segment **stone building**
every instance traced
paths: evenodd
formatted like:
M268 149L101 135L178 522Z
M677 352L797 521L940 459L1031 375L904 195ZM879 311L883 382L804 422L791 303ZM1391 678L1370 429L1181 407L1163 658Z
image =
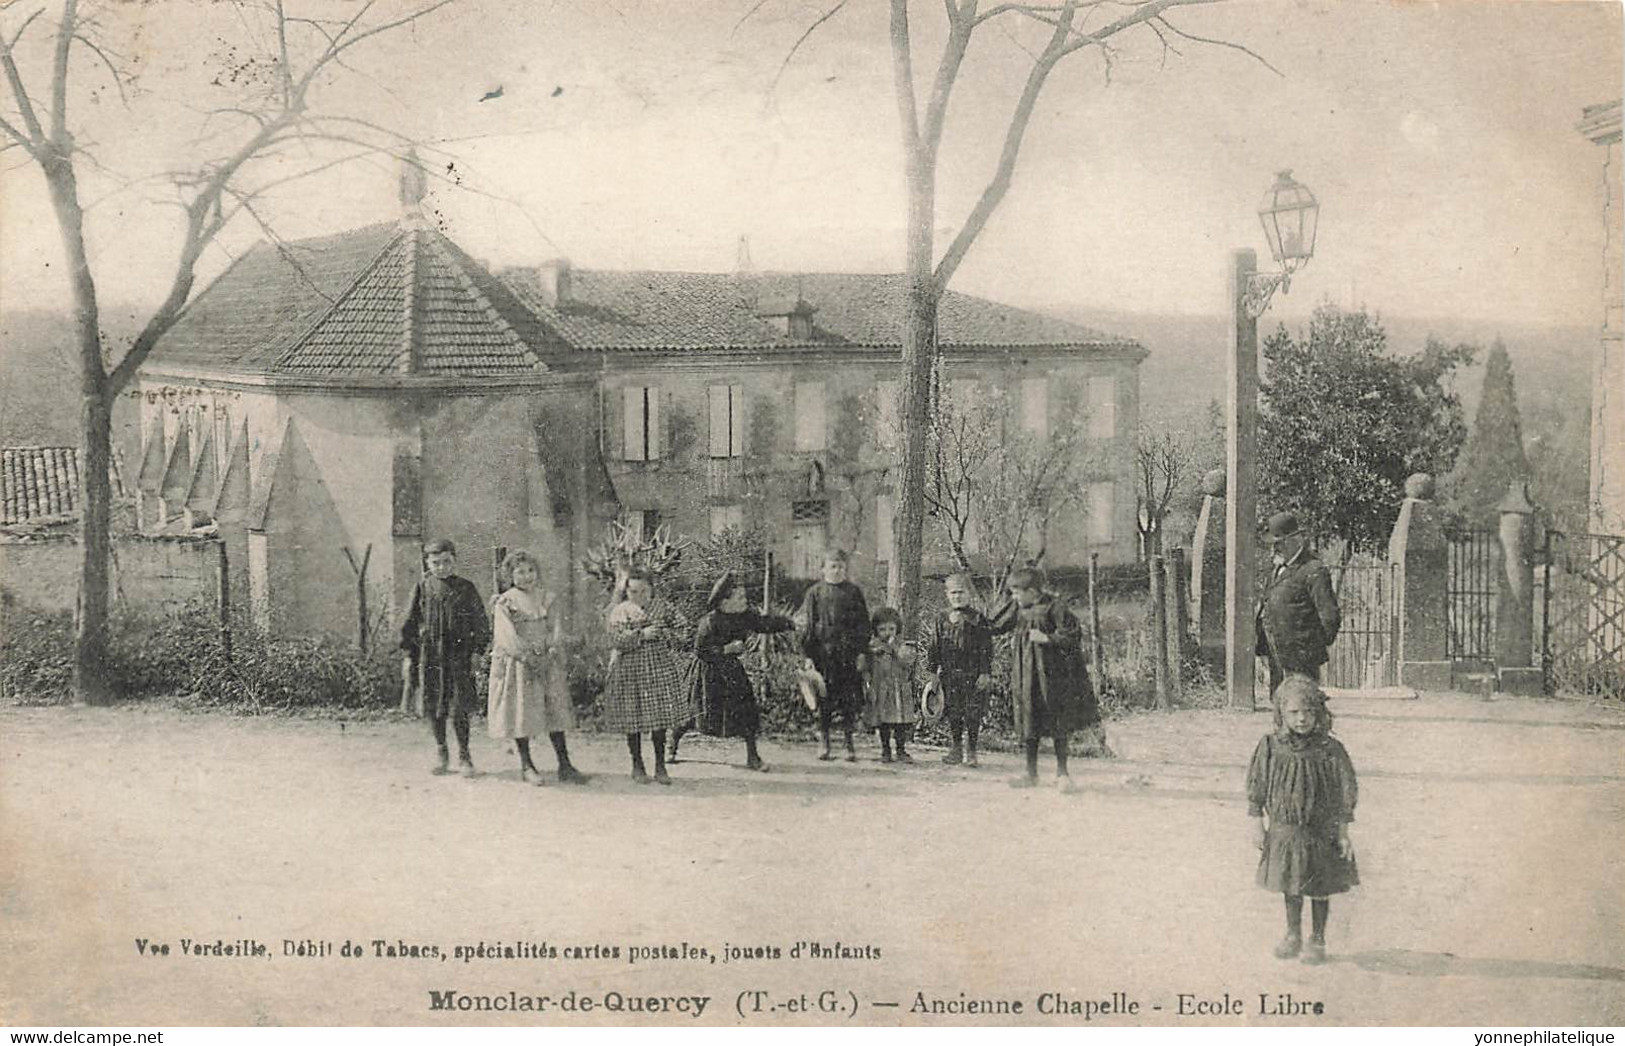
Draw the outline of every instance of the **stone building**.
M1625 340L1625 287L1621 283L1625 270L1625 259L1622 255L1621 224L1625 217L1622 207L1621 102L1616 101L1585 107L1579 130L1602 148L1602 213L1605 231L1603 298L1603 320L1594 362L1591 440L1590 499L1592 510L1591 528L1599 533L1625 534Z
M582 554L618 513L649 529L664 521L682 536L703 538L732 526L760 528L792 574L811 575L829 544L854 549L859 579L877 579L889 544L902 283L894 276L586 271L561 262L494 275L419 217L248 252L201 294L144 365L134 395L139 411L138 513L146 530L215 526L229 549L235 605L252 607L262 623L284 632L355 635L360 568L380 632L420 572L419 545L427 536L450 536L460 545L462 571L487 589L493 547L530 547L549 567L548 581L580 605ZM1078 565L1094 550L1108 563L1134 557L1133 433L1137 423L1139 344L966 295L948 294L942 304L938 337L957 391L1003 388L1020 407L1016 422L1037 434L1069 412L1084 411L1100 450L1082 511L1049 534L1047 564Z

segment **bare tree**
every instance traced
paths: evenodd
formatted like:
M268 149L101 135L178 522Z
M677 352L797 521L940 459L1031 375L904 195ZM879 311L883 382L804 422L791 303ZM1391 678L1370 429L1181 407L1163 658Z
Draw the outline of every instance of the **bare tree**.
M98 302L100 286L86 242L87 207L80 198L84 182L109 175L87 135L76 133L81 104L104 76L128 108L131 72L92 3L64 0L53 17L47 5L21 13L22 4L10 5L0 29L0 65L8 89L10 110L0 114L0 151L19 151L43 175L65 252L75 317L80 396L81 573L76 614L75 695L83 703L104 704L115 698L107 676L111 493L109 475L112 405L191 297L199 257L233 219L245 214L266 227L254 204L276 186L376 151L400 151L404 138L362 119L314 112L312 96L340 71L353 49L386 33L414 23L453 0L429 0L393 16L377 15L378 0L362 0L337 19L288 12L284 0L241 0L234 5L245 32L237 70L243 89L239 104L208 110L191 167L166 173L182 225L177 256L161 270L173 273L167 292L125 352L115 361L103 343ZM39 61L29 66L37 81L29 84L19 57L37 39ZM285 163L296 149L305 160L297 174L287 174ZM316 145L346 150L336 157L315 158ZM28 35L37 23L56 27L53 36ZM138 120L126 120L131 136L145 133Z
M1136 436L1135 453L1136 476L1139 487L1137 521L1141 550L1146 557L1161 554L1163 547L1163 526L1176 497L1186 485L1192 473L1193 456L1191 446L1181 434L1169 428L1142 424Z
M1012 570L1029 562L1042 564L1055 523L1065 514L1073 514L1075 523L1082 523L1084 485L1098 466L1099 448L1087 438L1087 417L1076 411L1063 412L1059 426L1042 435L1020 431L1014 424L1009 402L999 389L973 403L956 402L939 382L928 442L928 476L923 496L927 514L961 570L973 571L972 537L996 592Z
M1116 38L1134 28L1153 35L1165 56L1188 42L1236 49L1269 67L1264 60L1243 45L1193 34L1169 21L1174 9L1219 2L1223 0L1055 0L1027 3L940 0L947 33L923 99L917 79L909 0L889 0L889 35L895 97L899 112L907 191L902 420L897 506L888 584L890 604L899 607L911 631L917 615L926 491L929 480L929 384L936 352L937 304L958 268L1009 191L1032 115L1057 66L1079 54L1101 56L1109 77ZM996 29L1022 49L1030 63L998 147L993 171L957 232L938 256L934 233L938 223L936 185L940 150L952 99L973 40ZM798 37L785 61L786 66L810 36L851 2L837 0ZM1011 28L1037 33L1029 47ZM767 2L756 0L746 18Z

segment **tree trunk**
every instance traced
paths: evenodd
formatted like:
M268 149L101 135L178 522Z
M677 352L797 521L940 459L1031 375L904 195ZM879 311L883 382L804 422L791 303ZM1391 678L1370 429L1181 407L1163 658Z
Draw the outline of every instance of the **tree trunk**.
M79 457L81 574L76 609L73 684L76 702L89 705L110 705L116 697L108 678L107 659L109 625L111 492L109 461L111 430L111 410L99 387L94 392L87 390L82 397Z
M904 422L901 437L901 459L897 490L898 515L894 523L894 547L888 575L889 600L903 616L905 635L914 635L920 596L927 444L931 405L931 380L936 347L936 316L939 294L933 269L932 218L934 214L934 173L915 149L910 149L908 168L909 202L905 315L902 358L904 375L901 411Z
M41 161L63 241L75 309L81 397L79 463L81 565L76 607L73 682L75 701L89 705L107 705L116 698L107 673L111 504L110 464L111 442L111 402L99 328L99 307L83 235L83 218L71 158L54 143Z

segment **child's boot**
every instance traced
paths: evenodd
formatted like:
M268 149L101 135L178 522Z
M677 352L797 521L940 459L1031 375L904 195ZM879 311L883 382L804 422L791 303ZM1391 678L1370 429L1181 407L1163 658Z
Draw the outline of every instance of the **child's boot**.
M914 762L913 758L906 749L907 733L907 725L899 725L894 727L896 758L899 763L910 764Z
M764 772L768 770L767 764L762 759L757 748L757 739L754 735L746 738L746 768L751 771Z
M1311 934L1305 945L1302 960L1305 964L1316 965L1326 962L1326 955L1324 935L1329 909L1329 899L1321 898L1311 898Z
M830 729L826 726L821 728L820 733L820 740L821 744L820 753L818 759L822 761L828 761L832 760L830 733Z
M654 779L655 783L665 786L669 786L673 783L667 772L665 757L666 738L664 731L656 731L652 737L655 761L655 770Z
M882 724L879 728L879 735L881 748L880 761L884 763L892 763L894 759L891 744L891 731L889 726Z
M648 784L650 780L644 763L641 740L641 736L637 734L628 734L627 741L632 763L631 777L636 784Z
M1302 950L1303 942L1301 930L1303 899L1301 895L1288 894L1284 896L1287 931L1285 937L1273 950L1275 957L1283 960L1297 957Z
M844 731L845 758L847 762L857 762L857 755L855 749L852 730L849 728Z
M565 736L562 731L557 731L550 734L550 739L553 745L558 765L557 776L560 783L577 784L584 784L588 781L588 777L573 766L569 756Z
M960 738L956 732L950 750L943 758L944 763L950 765L961 765L964 761L964 753L962 747Z
M978 755L978 728L977 724L970 724L967 730L967 743L965 765L973 768L979 766Z
M469 719L466 713L457 713L453 718L453 725L458 747L458 759L459 769L464 777L475 777L477 774L469 751L470 729Z
M1016 788L1034 788L1038 782L1037 764L1038 758L1038 740L1025 741L1026 768L1024 775L1011 779L1010 786Z
M449 762L450 764L449 748L443 744L438 746L437 751L437 762L431 770L431 773L435 775L445 775L450 773Z

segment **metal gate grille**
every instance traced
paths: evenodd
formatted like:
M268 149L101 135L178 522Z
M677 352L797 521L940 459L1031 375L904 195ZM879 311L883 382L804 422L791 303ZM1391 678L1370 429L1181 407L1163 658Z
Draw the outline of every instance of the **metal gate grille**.
M1614 535L1574 534L1548 531L1545 549L1542 656L1547 692L1595 695L1618 699L1625 698L1625 537Z
M1352 563L1342 570L1336 588L1343 621L1329 653L1330 659L1325 668L1325 681L1329 686L1352 689L1372 689L1395 685L1398 680L1397 662L1398 626L1396 599L1397 564L1377 563Z
M1496 532L1486 529L1461 529L1447 528L1446 533L1447 543L1446 658L1455 661L1490 661L1494 658L1495 613L1501 552Z

